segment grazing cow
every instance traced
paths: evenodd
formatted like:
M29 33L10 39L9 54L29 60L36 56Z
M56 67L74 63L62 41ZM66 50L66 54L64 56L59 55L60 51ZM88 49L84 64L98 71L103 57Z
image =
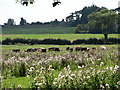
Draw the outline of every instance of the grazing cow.
M80 51L82 47L75 47L75 51Z
M44 48L40 48L36 50L39 52L43 52L46 53L46 49Z
M89 51L89 48L85 47L83 47L82 46L81 51Z
M91 48L94 50L96 50L96 48L94 47Z
M15 50L11 50L14 52L20 52L20 49L13 49Z
M107 48L104 46L100 46L100 50L105 50Z
M35 48L31 48L26 50L28 51L26 52L34 52L38 50Z
M60 52L60 49L57 47L53 47L48 49L50 51L56 51Z
M67 47L66 50L68 51L70 48L71 47Z
M69 51L72 52L73 52L73 48L69 48Z

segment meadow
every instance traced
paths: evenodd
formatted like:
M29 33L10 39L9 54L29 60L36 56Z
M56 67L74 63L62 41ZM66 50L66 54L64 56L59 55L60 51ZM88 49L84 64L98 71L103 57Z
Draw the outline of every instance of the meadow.
M29 28L24 27L18 28L10 28L12 27L8 28L10 27L6 28L3 28L2 30L2 34L72 34L74 29L74 27L38 27L40 28L36 27L32 26L33 27L27 27Z
M99 47L102 45L87 45L83 44L79 45L30 45L19 44L15 45L2 45L2 55L3 61L1 62L2 66L2 75L1 73L2 81L2 88L47 88L45 89L52 88L63 88L61 89L67 88L71 89L76 88L101 88L99 89L106 88L115 88L120 89L120 66L118 49L118 45L103 45L108 49L104 50L100 50ZM66 29L59 28L59 29L53 28L55 29L48 30L48 28L39 30L41 29L36 28L35 30L31 28L32 29L20 29L22 30L15 29L3 30L2 39L3 41L7 38L22 38L29 39L27 38L36 39L43 39L47 38L60 39L65 39L73 41L74 40L79 39L100 38L104 38L104 34L72 34L73 28L66 27ZM92 47L96 47L98 49L94 50L91 50L87 52L85 51L77 51L79 52L74 51L72 52L66 51L66 47L68 47L68 46L73 48L77 46L87 47L91 49ZM42 47L47 49L47 53L35 52L25 52L23 51L29 48L40 48ZM51 47L59 47L61 51L62 52L48 52L48 48L50 48ZM118 34L109 34L109 38L113 37L114 38L118 38ZM19 49L22 51L15 53L17 52L12 52L13 49ZM60 33L58 34L53 33L53 32ZM45 32L47 34L42 34ZM50 32L53 34L48 34ZM63 30L62 32L60 31Z
M33 39L41 39L42 40L47 38L58 39L65 39L73 41L73 40L80 39L85 39L94 38L98 38L99 39L104 38L104 35L102 34L2 34L1 37L2 35L2 40L5 40L7 38L12 38L10 39L18 38ZM108 38L119 38L118 35L119 34L110 34L109 33Z
M15 48L17 47L10 45L12 46L3 46L3 50L2 73L2 88L44 88L48 89L52 88L56 89L57 88L63 88L61 89L67 88L71 89L76 88L89 88L93 89L98 88L102 89L105 88L105 89L109 88L116 89L114 88L120 89L120 69L119 64L120 66L118 49L117 45L106 45L106 49L104 50L99 49L100 45L82 45L80 46L90 47L88 48L94 47L98 48L96 50L72 52L66 51L65 49L67 46L62 45L58 46L61 50L61 52L49 52L45 53L37 52L23 52L25 51L17 52L18 53L10 51ZM29 45L25 46L19 45L15 45L17 46L26 49L32 47L41 47L48 48L53 46L55 45L35 45L31 46ZM74 48L74 45L70 46ZM8 50L7 47L11 47Z

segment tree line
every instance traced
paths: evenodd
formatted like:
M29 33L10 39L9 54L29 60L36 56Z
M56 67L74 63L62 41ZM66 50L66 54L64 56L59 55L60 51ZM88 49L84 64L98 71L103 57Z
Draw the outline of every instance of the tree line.
M48 22L43 23L38 21L36 22L29 23L23 18L21 18L20 25L27 25L25 24L32 25L43 25L47 24L50 25L48 24L52 25L51 24L56 26L60 25L63 26L74 27L76 28L72 31L75 33L100 33L104 34L106 40L108 36L108 34L113 33L119 33L120 31L120 21L119 14L118 14L115 12L120 10L118 9L114 9L108 10L107 8L103 7L98 7L95 5L91 5L93 6L89 6L87 7L85 6L82 10L76 11L72 13L64 19L62 21L58 21L56 18L54 21ZM15 25L15 21L12 19L8 19L8 22L3 25Z

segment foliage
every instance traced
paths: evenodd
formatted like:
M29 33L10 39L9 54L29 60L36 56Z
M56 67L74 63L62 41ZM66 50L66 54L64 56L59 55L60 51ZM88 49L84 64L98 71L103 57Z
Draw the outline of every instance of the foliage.
M80 33L85 32L86 34L87 30L87 25L83 24L78 24L75 28L74 33Z
M89 25L89 29L93 29L100 30L104 35L106 40L108 37L107 36L110 32L111 28L115 25L117 15L114 11L106 9L102 9L102 10L94 12L88 16L89 20L88 25Z
M25 19L21 18L20 25L25 25L27 23Z
M37 39L31 39L17 38L12 39L8 38L6 38L6 39L2 41L3 46L4 45L8 45L13 44L11 45L18 44L28 44L32 45L37 44L45 44L60 45L66 45L81 44L119 44L120 43L120 39L118 38L119 39L115 38L110 38L106 41L104 41L104 39L91 38L87 39L80 39L74 40L72 43L70 40L60 39L45 39L41 40Z
M15 23L14 19L8 19L8 20L7 24L10 25L14 25Z

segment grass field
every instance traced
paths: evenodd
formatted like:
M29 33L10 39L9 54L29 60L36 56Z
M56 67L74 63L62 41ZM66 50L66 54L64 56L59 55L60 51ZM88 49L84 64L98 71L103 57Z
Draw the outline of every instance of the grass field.
M39 28L10 28L4 29L3 27L2 34L69 34L73 33L74 27L51 27L53 28L49 27L43 27Z
M15 45L2 45L2 53L3 57L2 66L2 88L16 88L19 86L17 85L22 85L22 88L53 88L63 88L61 89L68 88L101 88L99 89L106 88L104 89L111 88L115 88L120 89L120 77L119 68L120 63L118 57L118 45L103 45L108 49L104 50L99 50L100 45L83 45L85 44L78 45L28 45L19 44ZM73 29L68 27L65 28L58 28L56 31L56 28L48 29L49 28L39 30L38 28L34 30L35 29L25 29L17 30L19 29L7 30L3 31L2 40L9 38L13 39L14 38L22 38L29 39L27 38L36 39L46 39L44 38L65 39L70 40L72 41L78 39L99 38L104 38L104 34L69 34L71 33ZM47 52L48 53L32 52L28 53L23 51L29 48L41 48L41 47L45 48L48 50L49 47L59 47L61 51L62 52ZM96 50L85 52L80 51L78 52L72 52L66 51L66 47L69 47L67 46L72 47L79 46L91 48L91 47L95 47L98 49ZM109 37L118 38L118 34L109 34L108 38ZM22 51L17 53L10 52L14 49L19 49ZM51 33L55 32L57 33L61 33L63 34L42 34L45 33L49 33L49 30Z
M22 38L29 39L27 38L34 39L41 39L41 40L46 38L59 39L65 39L73 41L74 40L79 39L83 39L96 38L101 39L99 38L104 38L104 35L102 34L3 34L2 36L2 40L6 39L7 38L12 38L10 39L17 38ZM110 34L109 33L108 38L118 38L118 34Z

